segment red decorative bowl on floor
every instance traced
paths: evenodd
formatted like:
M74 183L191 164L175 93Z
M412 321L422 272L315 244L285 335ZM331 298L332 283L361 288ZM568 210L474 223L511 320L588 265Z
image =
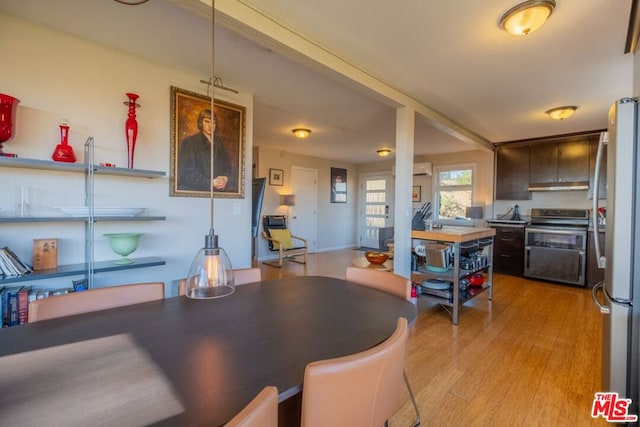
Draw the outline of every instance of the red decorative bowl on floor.
M389 257L386 253L374 252L365 252L365 257L369 263L380 265L387 261Z

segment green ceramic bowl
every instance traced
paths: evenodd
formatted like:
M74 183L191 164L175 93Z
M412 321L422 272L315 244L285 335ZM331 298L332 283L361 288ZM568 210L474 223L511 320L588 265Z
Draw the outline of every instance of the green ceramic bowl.
M139 238L145 233L108 233L103 235L108 238L112 250L117 254L124 257L114 262L117 264L129 264L134 262L126 257L134 252L138 248Z

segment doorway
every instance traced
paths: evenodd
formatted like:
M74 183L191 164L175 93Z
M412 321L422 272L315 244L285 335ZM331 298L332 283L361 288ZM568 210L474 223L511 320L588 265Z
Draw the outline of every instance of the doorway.
M291 194L295 195L295 205L290 207L288 212L289 222L289 227L294 235L307 239L308 249L309 254L316 252L317 232L317 170L301 167L291 166Z
M360 178L361 185L360 198L360 216L359 220L360 228L360 246L368 248L379 248L378 233L379 228L392 226L394 222L393 217L393 208L394 204L393 195L393 188L394 184L393 177L390 173L386 174L376 174L363 174Z

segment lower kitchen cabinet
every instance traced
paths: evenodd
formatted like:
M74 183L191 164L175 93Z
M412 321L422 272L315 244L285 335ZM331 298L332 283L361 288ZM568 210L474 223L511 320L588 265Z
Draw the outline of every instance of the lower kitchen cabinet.
M496 230L496 234L494 240L494 251L493 262L494 272L522 277L524 272L524 226L513 225L497 226L490 226Z

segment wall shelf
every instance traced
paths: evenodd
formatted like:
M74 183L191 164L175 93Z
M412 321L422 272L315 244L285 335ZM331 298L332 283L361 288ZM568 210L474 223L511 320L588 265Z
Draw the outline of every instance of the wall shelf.
M58 222L86 222L89 220L89 216L75 217L50 216L52 217L0 217L0 223L35 223ZM134 221L149 221L166 220L166 216L108 216L102 217L94 216L94 222L107 222L114 221L112 222L127 221L127 222Z
M80 173L86 172L87 168L87 163L72 163L56 162L48 160L43 160L22 158L0 157L0 167L11 167L27 169L52 170ZM135 177L157 178L166 176L166 172L162 171L145 170L141 169L133 169L118 167L108 167L93 165L94 174L117 175Z
M55 269L40 270L20 276L6 276L0 277L0 286L12 283L48 279L71 276L82 275L86 274L88 268L88 263L79 263L75 264L61 265ZM94 262L94 273L99 273L132 269L148 267L166 265L165 261L157 257L146 257L144 258L132 258L133 263L123 265L115 264L113 260L108 261Z

